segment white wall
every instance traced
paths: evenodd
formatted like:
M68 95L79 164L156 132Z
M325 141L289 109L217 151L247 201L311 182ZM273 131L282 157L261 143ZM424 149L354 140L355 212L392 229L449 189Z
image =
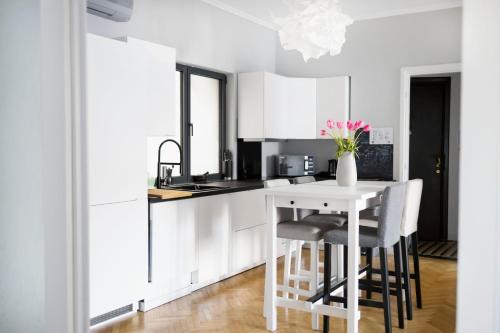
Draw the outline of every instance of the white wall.
M134 3L134 13L129 23L117 23L92 15L88 15L88 31L97 34L113 37L126 35L177 48L177 62L222 72L228 74L227 97L228 148L233 151L233 160L237 161L236 150L236 121L237 109L235 73L250 71L275 71L275 47L276 33L268 29L221 10L198 0L141 0ZM149 169L155 170L156 157L149 159ZM151 153L155 152L157 147L150 147ZM236 174L236 163L234 163L234 174Z
M277 73L290 76L321 77L340 75L351 75L351 118L356 119L363 119L369 122L375 127L393 127L395 144L394 149L394 164L395 176L397 178L399 153L400 73L400 67L461 62L461 9L452 9L356 22L347 29L346 42L340 55L333 57L327 56L304 63L299 53L295 51L284 51L277 41L276 65Z
M72 260L71 231L68 227L71 223L71 195L67 181L71 175L68 171L70 141L67 136L68 113L67 94L69 87L66 74L67 48L65 37L67 25L64 0L21 0L0 2L0 37L4 43L0 57L0 157L0 271L0 332L72 332Z
M459 233L458 282L457 333L479 332L491 333L500 331L500 289L497 284L500 279L500 248L499 244L500 226L500 115L500 19L500 2L496 0L464 0L463 43L463 58L461 130L460 183L461 187L459 202Z
M0 1L0 37L9 47L3 47L0 53L0 98L1 102L0 123L0 154L1 158L0 169L0 264L2 271L0 278L0 332L41 332L45 324L44 304L45 300L44 289L45 282L43 225L41 161L42 155L42 137L40 99L41 64L37 59L41 53L39 28L40 24L40 6L38 0L25 0L21 1Z

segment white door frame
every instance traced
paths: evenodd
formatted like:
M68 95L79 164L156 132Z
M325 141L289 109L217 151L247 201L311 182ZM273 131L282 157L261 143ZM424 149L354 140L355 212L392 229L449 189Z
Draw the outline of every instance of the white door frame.
M58 59L63 56L64 61L56 66L61 75L57 76L58 85L66 88L60 97L64 99L64 113L65 117L64 132L66 146L65 151L66 161L65 165L66 191L66 200L65 205L67 216L65 225L66 229L66 240L64 248L66 252L66 290L67 308L65 312L66 318L66 332L75 333L87 333L89 329L88 253L88 216L87 181L86 116L86 0L48 0L43 3L46 20L42 22L42 30L46 30L46 38L42 41L50 51L47 57L50 61L51 54ZM63 29L63 39L54 33L58 29ZM52 316L53 320L64 320L56 316ZM52 327L50 323L46 323L48 330ZM58 270L53 274L62 274ZM54 235L45 237L58 237Z
M429 65L425 66L405 67L401 68L401 80L400 103L400 108L401 112L400 117L400 143L399 166L398 181L407 181L409 178L409 143L410 121L410 97L411 77L414 76L421 75L444 74L461 72L461 63L449 63L447 64Z
M89 245L88 234L87 147L86 84L86 67L87 5L85 0L74 1L70 0L65 0L68 10L67 26L69 30L68 37L69 59L69 71L71 86L71 123L67 130L71 135L71 153L72 195L72 210L73 214L72 225L73 236L72 241L73 254L72 259L72 283L73 288L72 293L73 317L71 330L75 333L89 333L90 320L89 309L90 305L89 298L89 281L88 251Z

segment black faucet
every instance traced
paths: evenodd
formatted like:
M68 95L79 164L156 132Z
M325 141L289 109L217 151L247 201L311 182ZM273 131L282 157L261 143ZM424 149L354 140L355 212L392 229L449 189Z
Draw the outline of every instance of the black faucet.
M158 149L157 170L156 187L160 189L164 186L172 185L172 171L174 166L178 165L182 173L182 149L179 143L172 139L167 139L161 143ZM180 155L179 162L161 162L161 154L162 146L168 142L172 142L178 147ZM162 166L167 166L164 175L163 179L159 176L162 170ZM173 168L167 167L169 166Z

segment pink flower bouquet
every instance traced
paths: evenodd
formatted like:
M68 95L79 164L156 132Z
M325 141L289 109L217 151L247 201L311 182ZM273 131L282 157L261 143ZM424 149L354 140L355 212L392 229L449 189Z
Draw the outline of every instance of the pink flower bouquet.
M359 148L359 139L360 135L364 132L368 132L372 129L370 125L361 120L355 121L349 120L345 123L341 121L336 122L332 120L327 120L327 129L320 130L320 135L325 136L329 136L337 143L337 148L336 157L340 158L344 153L349 152L356 154ZM347 130L347 134L345 134L345 129Z

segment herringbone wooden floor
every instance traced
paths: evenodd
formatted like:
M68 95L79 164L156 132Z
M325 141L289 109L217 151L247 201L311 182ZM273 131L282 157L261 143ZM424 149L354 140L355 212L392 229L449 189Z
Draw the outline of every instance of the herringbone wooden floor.
M138 333L225 332L229 333L252 332L265 332L265 320L262 315L264 280L264 265L200 290L180 299L145 313L139 313L131 318L110 326L95 330L94 333ZM398 329L395 299L392 296L393 332L426 333L450 333L455 331L456 277L456 262L439 259L421 258L421 272L423 280L423 309L415 309L413 321L405 321L406 329L402 330ZM278 308L278 332L296 333L311 332L310 315L303 312ZM382 310L370 308L361 307L360 333L384 333ZM332 318L330 332L346 332L346 324L344 320Z

